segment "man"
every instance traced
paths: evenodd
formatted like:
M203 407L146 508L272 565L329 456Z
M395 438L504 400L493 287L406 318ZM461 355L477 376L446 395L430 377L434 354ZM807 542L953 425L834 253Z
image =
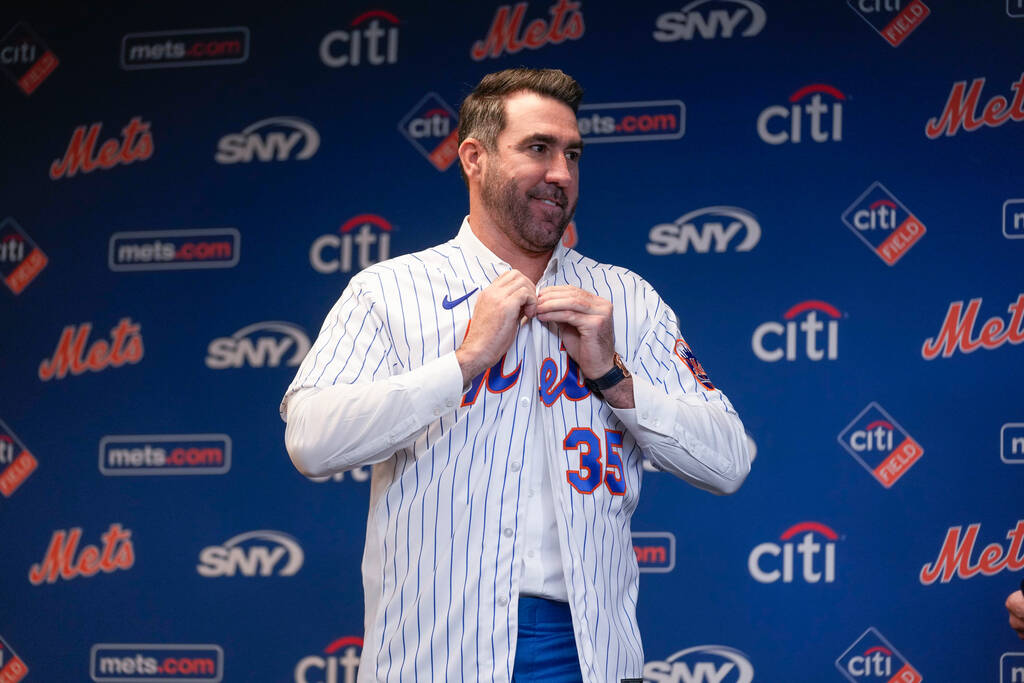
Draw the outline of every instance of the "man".
M1009 614L1009 624L1017 633L1020 638L1024 641L1024 579L1022 579L1020 590L1011 593L1007 598L1005 604Z
M626 269L599 264L560 244L577 202L581 143L575 115L583 89L560 70L513 69L485 76L460 109L459 153L471 210L453 241L378 264L352 277L282 401L287 449L296 467L307 476L321 476L362 465L374 464L364 557L365 637L358 680L573 681L604 683L642 676L643 654L635 614L639 576L628 523L638 500L643 458L703 489L726 494L737 490L750 469L744 429L727 398L713 386L679 333L674 315L646 282Z

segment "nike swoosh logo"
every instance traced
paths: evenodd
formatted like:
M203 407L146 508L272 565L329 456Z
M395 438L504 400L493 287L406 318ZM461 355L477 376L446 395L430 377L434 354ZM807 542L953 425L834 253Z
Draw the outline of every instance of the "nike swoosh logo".
M477 287L464 295L454 300L450 300L446 294L441 303L441 304L444 309L448 310L452 309L467 299L480 288Z

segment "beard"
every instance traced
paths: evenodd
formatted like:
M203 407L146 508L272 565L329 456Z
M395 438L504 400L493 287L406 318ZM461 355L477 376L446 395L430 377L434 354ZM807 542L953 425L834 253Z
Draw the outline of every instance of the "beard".
M576 205L569 206L567 196L561 188L547 183L540 183L525 193L520 192L513 178L503 176L496 164L488 167L481 189L481 199L498 226L516 246L535 253L549 252L557 245L573 215ZM559 206L539 205L535 199L549 199Z

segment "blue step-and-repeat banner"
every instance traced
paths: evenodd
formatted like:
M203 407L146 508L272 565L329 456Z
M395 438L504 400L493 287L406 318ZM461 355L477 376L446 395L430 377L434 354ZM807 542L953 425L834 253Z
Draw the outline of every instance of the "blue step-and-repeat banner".
M455 155L458 104L483 74L513 65L554 66L573 74L588 91L578 119L586 144L579 209L565 240L590 257L631 268L647 278L676 311L688 342L742 416L757 456L746 485L732 497L713 497L664 474L649 472L634 523L647 682L1024 682L1024 645L1008 627L1003 604L1024 566L1024 0L693 0L422 3L318 2L287 6L139 3L123 9L27 4L0 8L0 279L0 539L0 681L277 681L349 683L358 667L363 623L360 567L371 471L359 468L317 483L300 476L285 454L278 402L327 312L353 274L375 261L428 247L455 235L468 206Z

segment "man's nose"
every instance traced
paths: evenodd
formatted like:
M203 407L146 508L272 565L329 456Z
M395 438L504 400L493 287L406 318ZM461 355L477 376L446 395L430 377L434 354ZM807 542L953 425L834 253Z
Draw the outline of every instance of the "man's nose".
M563 154L554 154L548 166L545 180L550 183L555 184L562 188L567 188L571 180L571 170L570 172L568 161Z

